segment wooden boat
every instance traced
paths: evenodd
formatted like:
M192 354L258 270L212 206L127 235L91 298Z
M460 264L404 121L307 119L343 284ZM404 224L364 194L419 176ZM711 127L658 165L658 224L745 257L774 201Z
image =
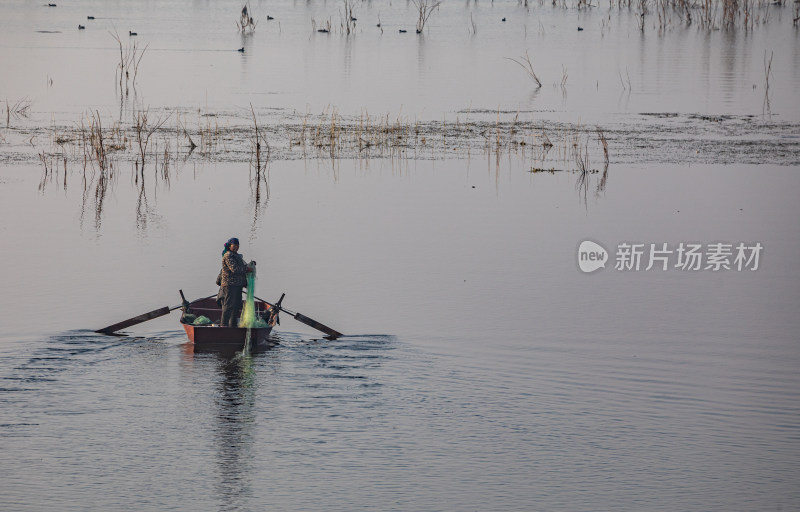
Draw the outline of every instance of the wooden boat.
M234 350L238 351L243 349L249 332L251 350L263 350L275 345L275 341L271 339L270 334L275 324L277 315L273 314L273 309L265 302L259 300L255 301L257 317L266 319L268 327L250 329L235 327L223 327L219 325L221 320L222 310L213 297L196 300L190 303L186 311L181 315L181 323L189 339L194 345L195 351L210 350ZM197 317L204 316L212 320L210 325L196 325L186 322L186 314L191 314Z
M166 306L128 319L97 330L94 332L112 335L123 329L166 315L179 308L183 311L181 322L190 341L195 347L195 351L204 349L215 350L242 350L249 338L251 350L265 349L278 343L270 338L271 330L277 322L279 311L291 316L296 320L325 334L327 339L335 339L342 336L341 333L301 313L288 310L281 305L286 294L282 294L279 300L273 304L255 297L256 316L266 322L266 327L248 329L219 326L223 309L216 303L216 295L211 296L190 302L185 299L183 291L179 290L182 300L182 304L172 307ZM211 324L201 325L194 325L193 320L201 315L210 319Z

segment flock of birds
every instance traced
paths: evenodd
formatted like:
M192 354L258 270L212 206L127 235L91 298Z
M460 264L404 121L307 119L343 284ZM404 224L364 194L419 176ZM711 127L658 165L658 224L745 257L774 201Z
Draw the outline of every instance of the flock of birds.
M329 33L329 29L325 28L317 29L317 32L322 33ZM129 30L129 37L138 36L138 33ZM83 30L86 28L85 25L78 24L78 30ZM241 46L237 51L241 53L245 53L245 48ZM49 3L47 7L57 7L57 4L53 3ZM398 32L401 33L407 33L407 29L399 29ZM267 18L268 21L274 20L273 16L268 15ZM96 18L93 16L87 16L87 20L93 20ZM351 16L351 21L353 22L357 21L357 18ZM582 27L578 26L577 30L581 31L585 30ZM501 18L502 23L507 21L506 17ZM376 26L380 28L382 24L379 22Z

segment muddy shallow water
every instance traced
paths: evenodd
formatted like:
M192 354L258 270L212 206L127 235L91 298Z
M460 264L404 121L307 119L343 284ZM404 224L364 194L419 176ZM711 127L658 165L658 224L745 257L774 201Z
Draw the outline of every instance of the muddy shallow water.
M789 7L771 7L770 21L747 31L709 31L674 23L661 33L650 21L641 34L633 11L495 3L444 3L421 36L412 33L415 14L407 2L358 2L355 35L311 32L330 17L337 27L340 3L251 2L257 32L242 38L233 26L241 5L234 2L61 2L53 9L19 1L0 6L0 98L30 106L0 123L0 279L0 506L12 510L301 510L750 510L799 508L798 394L800 274L798 109L792 93L800 83L798 42ZM259 261L258 296L276 299L347 334L334 342L285 317L272 352L233 359L191 351L174 313L108 338L91 330L152 309L214 292L221 243L238 235L245 257ZM114 30L146 47L134 92L117 91ZM135 120L143 111L166 122L156 133L143 172L137 158ZM83 138L93 111L113 147L103 169ZM578 247L588 239L610 252L606 267L589 274L580 271ZM253 111L270 149L261 174L253 168ZM680 245L700 244L705 258L700 270L682 270L677 260ZM513 61L528 49L544 85L538 91ZM625 244L646 250L639 271L616 265ZM730 245L728 268L706 269L716 244ZM669 265L647 268L651 245L667 244ZM735 261L738 245L762 248L758 261ZM775 52L767 103L763 52ZM588 155L588 171L577 172L579 155ZM609 163L605 162L600 133L608 139Z

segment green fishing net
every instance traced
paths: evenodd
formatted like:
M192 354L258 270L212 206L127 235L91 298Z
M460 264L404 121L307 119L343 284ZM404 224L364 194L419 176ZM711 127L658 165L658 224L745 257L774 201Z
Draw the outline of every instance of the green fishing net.
M193 325L206 325L211 324L211 320L207 317L202 315L198 317L193 321Z
M268 322L261 318L257 318L253 324L253 328L265 328L269 326Z
M251 328L255 328L257 320L254 299L256 275L256 268L255 263L251 262L251 267L253 271L247 274L247 295L240 319L239 327Z

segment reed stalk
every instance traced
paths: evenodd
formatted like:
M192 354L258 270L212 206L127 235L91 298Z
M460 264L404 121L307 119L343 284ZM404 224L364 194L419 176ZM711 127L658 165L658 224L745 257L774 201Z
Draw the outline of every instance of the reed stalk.
M598 140L601 144L603 151L606 165L609 163L609 158L608 143L605 135L602 129L598 125L597 130Z
M354 0L344 0L343 5L343 14L340 10L340 27L343 33L349 35L355 32L356 22L357 20L354 14Z
M442 1L430 0L412 0L413 5L415 6L418 12L418 17L416 25L416 33L418 34L422 33L426 23L434 11L441 5Z
M529 77L537 86L537 88L541 88L542 84L535 72L533 68L533 65L527 50L526 49L525 55L517 59L506 57L506 59L516 63L525 70Z

